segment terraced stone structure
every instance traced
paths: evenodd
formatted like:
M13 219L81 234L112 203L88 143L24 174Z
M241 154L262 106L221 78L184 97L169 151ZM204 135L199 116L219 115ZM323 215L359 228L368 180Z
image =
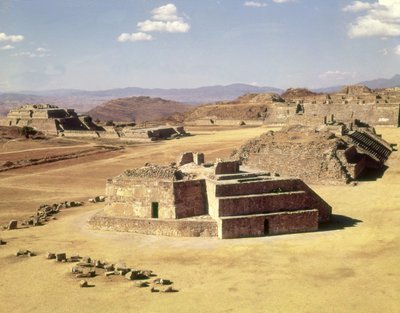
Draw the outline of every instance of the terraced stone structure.
M347 125L331 121L317 128L297 125L288 126L277 132L270 131L258 137L247 142L230 156L239 159L247 166L258 170L273 171L292 177L298 177L309 183L324 183L328 184L347 183L362 178L365 174L379 176L384 169L386 162L393 150L391 145L375 133L374 129L356 120L355 122Z
M104 129L94 124L89 116L79 115L72 109L63 109L51 104L27 104L10 110L6 118L0 120L0 124L3 126L17 126L21 127L28 126L36 129L50 135L66 135L71 136L78 135L80 136L85 135L97 137L96 131L100 131Z
M186 152L184 157L180 158L181 166L171 165L164 166L152 165L126 171L120 175L108 180L106 188L107 200L104 210L92 217L89 223L93 228L159 235L180 236L207 236L223 238L232 238L302 232L317 231L319 223L330 221L332 208L300 179L284 178L274 174L241 170L238 161L225 161L217 160L216 164L204 163L203 154L195 154L190 158Z
M364 121L370 125L393 126L398 127L400 123L400 90L395 88L372 90L365 86L356 85L345 87L337 93L323 94L314 93L306 89L290 89L281 95L275 94L248 94L240 97L233 101L218 102L201 106L183 114L185 123L189 125L279 125L298 124L316 126L320 125L324 120L333 118L338 121L348 123L356 119Z
M6 118L0 118L0 126L16 126L20 127L29 126L48 135L55 135L69 137L84 137L93 138L116 139L124 141L133 141L137 142L179 138L188 135L182 126L161 126L149 128L137 127L100 126L92 122L92 117L84 115L79 115L72 109L63 109L51 104L27 104L15 109L11 109Z

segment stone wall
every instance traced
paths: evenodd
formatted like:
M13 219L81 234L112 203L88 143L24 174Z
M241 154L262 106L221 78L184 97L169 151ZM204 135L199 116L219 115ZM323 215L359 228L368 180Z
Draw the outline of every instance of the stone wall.
M96 131L92 131L86 130L87 131L81 130L82 131L76 130L65 130L62 132L62 136L69 137L73 137L92 138L98 138L99 136L99 135Z
M264 181L259 181L249 182L238 184L237 183L217 185L215 193L217 197L221 197L234 196L245 195L250 193L252 194L269 193L279 188L283 191L288 192L297 190L295 184L293 184L293 179L284 179L280 180L270 180L267 185Z
M173 186L175 199L176 214L176 218L183 218L187 217L194 216L204 215L208 213L207 206L207 193L205 180L192 180L190 181L184 181L174 182Z
M92 217L89 222L90 227L94 229L129 232L152 235L177 236L186 237L215 237L218 235L217 222L211 219L189 219L167 220L153 219L137 218L117 217L105 215L99 213Z
M175 218L175 203L173 187L173 181L160 180L154 179L139 178L131 177L133 178L117 181L108 181L106 187L107 200L105 212L110 215L121 216L143 217L152 218L152 203L158 203L158 218Z
M295 191L293 192L286 192L247 196L222 198L219 199L219 216L229 216L253 214L266 213L304 209L307 208L307 194L303 191Z
M239 171L239 164L241 164L237 161L220 161L215 164L215 173L216 175L225 174L231 174L238 173Z
M318 210L312 209L313 210L308 210L289 212L282 212L265 215L257 215L235 218L224 218L220 220L219 237L223 239L233 238L248 237L283 234L303 232L316 231L318 228Z

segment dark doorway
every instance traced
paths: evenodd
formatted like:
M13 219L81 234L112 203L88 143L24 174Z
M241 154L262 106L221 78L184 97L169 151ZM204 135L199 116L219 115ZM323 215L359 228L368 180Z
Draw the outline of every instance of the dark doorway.
M269 235L269 220L267 219L265 219L264 224L264 235Z
M158 218L158 215L159 211L158 213L159 206L158 202L152 202L152 208L151 217L154 218Z

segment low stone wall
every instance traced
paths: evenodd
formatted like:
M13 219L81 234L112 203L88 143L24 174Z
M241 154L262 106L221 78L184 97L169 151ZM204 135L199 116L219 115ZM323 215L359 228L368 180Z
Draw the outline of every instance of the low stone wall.
M218 233L217 228L217 222L209 219L205 220L181 219L174 220L150 219L128 217L113 217L104 215L102 211L91 218L88 223L92 229L137 233L151 235L158 235L184 237L216 237Z
M86 130L88 131L69 130L64 130L61 134L66 137L75 137L94 138L98 138L99 136L96 131L92 131Z
M185 124L187 125L202 126L213 126L211 125L218 126L259 126L263 125L264 121L262 120L239 120L233 119L207 118L203 118L205 119L200 119L186 122Z
M288 179L286 180L271 180L266 183L263 181L259 181L249 182L238 184L236 182L232 184L226 184L216 185L216 196L219 197L236 196L250 194L254 194L269 193L279 188L285 192L296 191L296 187L293 183L294 179Z

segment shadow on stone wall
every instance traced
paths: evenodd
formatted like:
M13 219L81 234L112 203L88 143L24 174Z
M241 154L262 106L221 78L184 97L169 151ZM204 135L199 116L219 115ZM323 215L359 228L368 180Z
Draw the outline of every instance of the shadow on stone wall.
M358 224L364 222L361 220L356 219L346 216L342 215L332 214L331 221L327 222L329 223L320 224L319 227L318 231L328 231L339 230L344 229L350 227L354 227Z
M356 179L361 182L366 181L366 182L371 181L375 181L383 177L383 176L385 172L388 168L388 166L384 165L383 166L383 167L379 169L365 169L363 173Z

